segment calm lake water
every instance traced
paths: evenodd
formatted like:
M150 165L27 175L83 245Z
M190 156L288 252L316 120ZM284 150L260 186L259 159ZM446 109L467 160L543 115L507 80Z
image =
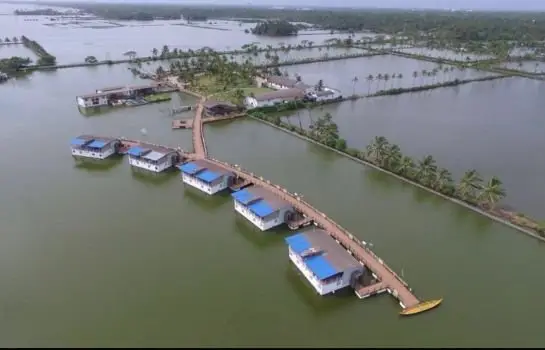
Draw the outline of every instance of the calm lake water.
M310 40L317 44L322 44L326 39L337 38L347 38L347 34L324 34L285 38L261 37L245 33L243 28L231 25L232 30L225 31L174 25L172 21L155 21L153 27L147 22L142 23L115 21L123 26L104 28L67 28L60 26L47 26L43 24L51 22L40 16L36 17L39 21L25 21L26 16L2 16L0 23L0 35L12 37L24 35L40 43L47 51L56 56L58 63L65 63L82 62L86 56L92 55L100 60L125 58L124 53L128 51L135 51L140 56L150 56L153 48L160 50L164 45L168 45L171 49L176 48L186 50L191 49L196 50L205 46L218 50L238 49L243 45L252 42L256 42L263 46L269 45L277 46L281 43L296 45L303 40ZM15 5L0 4L0 13L11 13L19 7Z
M236 215L229 195L210 196L185 188L176 172L159 176L145 175L131 170L126 159L83 166L70 157L69 140L80 133L133 137L184 148L191 147L191 132L171 129L169 107L195 102L185 95L166 103L116 110L100 116L84 117L77 110L74 96L102 87L138 82L123 65L38 73L0 86L3 126L0 130L0 147L10 151L0 159L2 192L0 204L0 346L45 346L290 346L545 346L541 328L545 321L544 282L540 275L545 261L544 246L501 225L340 156L258 122L247 120L205 126L210 155L238 164L300 194L362 239L372 242L377 253L403 274L422 299L445 297L445 303L435 311L412 318L398 318L399 307L392 297L382 296L361 301L350 292L326 298L317 296L289 263L284 239L288 231L260 232ZM395 115L390 108L424 114L421 104L434 111L462 108L448 89L419 97L430 101L410 104L420 94L337 105L335 117L340 119L375 115L378 121ZM531 129L514 129L515 118L524 118L520 111L533 105L517 80L512 80L509 101L518 101L516 114L498 114L494 126L516 131L519 140L532 144ZM495 90L474 84L464 100L471 104L471 95L481 95L482 105L473 105L472 116L481 114L483 106L490 108ZM413 126L415 150L422 139L441 140L434 129ZM479 147L468 147L466 153L491 151L499 147L487 139ZM435 151L445 146L430 143L428 151L445 163L449 161ZM512 157L510 153L500 159L515 165L529 156ZM495 135L491 126L482 122L482 135ZM382 134L378 125L375 132L361 130L369 135ZM444 120L443 130L462 128L451 126ZM519 124L537 122L529 117ZM509 111L508 106L498 106L498 111Z
M335 88L346 94L366 94L386 89L397 88L407 88L419 85L427 85L459 79L470 79L493 75L494 73L469 69L462 70L446 65L440 65L430 62L405 58L392 55L375 56L335 61L320 62L311 65L307 64L282 67L281 70L287 72L290 76L300 75L303 82L313 85L322 79L325 85ZM426 76L423 71L430 72L435 69L439 70L435 76ZM383 75L388 74L391 79L387 80L376 78L379 74ZM373 80L368 80L369 75L373 75ZM358 77L358 81L354 83L354 77ZM417 71L417 77L412 76ZM396 78L391 78L395 74Z
M470 84L418 93L404 94L394 97L383 97L359 100L355 102L331 105L313 110L310 116L315 118L328 112L333 115L342 135L351 147L363 149L378 135L385 136L390 142L398 144L406 154L419 158L429 154L435 157L439 165L449 169L457 179L468 169L476 169L485 177L498 176L504 183L508 193L506 203L525 213L545 219L545 189L543 175L545 171L545 157L533 155L536 149L545 149L545 141L542 136L545 125L542 110L545 106L542 96L545 91L545 83L521 78L504 79ZM299 126L299 118L304 128L311 123L308 112L303 110L288 117L291 123ZM324 74L324 81L333 76Z

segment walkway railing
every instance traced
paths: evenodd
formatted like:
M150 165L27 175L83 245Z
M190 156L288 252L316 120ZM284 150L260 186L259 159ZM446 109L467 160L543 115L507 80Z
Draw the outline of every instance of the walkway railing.
M262 177L258 177L252 173L223 161L212 158L210 159L227 167L236 170L245 175L253 178L257 178L276 188L292 198L295 198L299 202L309 208L315 213L321 216L331 224L335 226L338 230L350 238L350 240L366 251L383 266L401 283L410 290L411 290L407 282L406 282L396 273L379 257L376 254L344 228L325 214L307 202L303 200L298 196L290 192L284 188L270 182ZM299 211L306 211L305 209L295 206ZM351 247L345 247L349 249Z

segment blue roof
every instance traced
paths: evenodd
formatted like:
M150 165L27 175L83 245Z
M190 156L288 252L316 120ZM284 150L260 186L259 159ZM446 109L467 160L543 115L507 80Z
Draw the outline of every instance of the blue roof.
M303 259L303 260L307 266L319 280L323 280L333 276L339 272L324 256L320 255L315 255Z
M233 195L231 196L244 205L246 205L259 197L250 192L246 189L243 190L239 191L238 191L232 194Z
M288 244L292 251L299 255L303 252L311 248L311 244L303 233L298 233L296 234L285 238L286 243Z
M184 164L183 164L178 167L182 172L192 175L196 173L203 168L193 162L189 162Z
M81 146L88 142L88 140L86 140L79 138L75 138L71 140L71 145L74 146Z
M262 200L260 200L248 206L249 209L256 215L261 218L265 217L271 214L276 211L268 205L266 201Z
M210 183L216 180L222 176L221 174L216 173L209 170L205 170L201 172L200 172L196 177L208 183Z
M95 140L89 144L88 147L95 148L102 148L109 142L107 142L100 140Z
M130 148L127 153L130 155L135 156L140 156L151 150L149 150L138 146L134 146Z

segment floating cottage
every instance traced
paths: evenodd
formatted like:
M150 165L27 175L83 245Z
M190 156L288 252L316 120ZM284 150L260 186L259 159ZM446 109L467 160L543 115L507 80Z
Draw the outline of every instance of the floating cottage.
M349 286L353 288L357 288L359 280L364 271L364 266L357 261L352 255L324 230L318 228L302 232L285 238L288 248L289 258L320 296L335 292Z
M294 215L295 211L293 207L290 203L279 198L262 187L252 186L233 193L235 211L259 228L260 230L265 231L272 228L289 222Z
M121 142L120 140L115 138L97 137L89 135L81 135L71 140L71 151L73 156L80 157L84 157L98 159L105 159L118 152Z
M235 174L224 169L205 160L196 160L178 166L182 174L182 181L187 184L204 192L210 195L217 193L227 188L232 184Z

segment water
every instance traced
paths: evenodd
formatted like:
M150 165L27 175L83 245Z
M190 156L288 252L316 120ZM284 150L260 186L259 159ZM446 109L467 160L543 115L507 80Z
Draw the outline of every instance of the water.
M544 63L540 61L522 61L520 65L518 62L510 62L502 64L501 66L508 69L511 69L523 71L531 73L545 73L545 63Z
M458 52L446 49L437 49L423 48L417 47L419 48L405 48L399 49L400 51L413 54L416 54L457 61L465 62L469 56L469 58L474 61L477 60L484 60L493 58L493 56L491 55L478 54L466 52Z
M545 346L541 328L545 321L542 299L545 283L540 276L545 260L542 244L471 212L256 121L248 120L205 126L210 155L239 164L300 194L361 238L373 243L377 251L396 271L402 271L422 299L445 297L445 303L437 310L409 319L398 318L399 307L392 297L382 296L362 301L350 293L324 298L317 296L288 262L284 230L261 233L235 214L228 195L210 197L184 188L176 172L159 176L143 175L131 170L125 159L85 167L75 163L69 152L69 139L82 133L132 137L184 148L191 146L190 130L170 130L171 117L164 111L173 105L195 103L188 95L163 104L120 109L99 116L85 117L76 110L75 96L101 87L140 82L122 65L34 73L26 79L11 81L0 86L2 113L0 173L2 196L0 203L0 346L125 346L385 346ZM337 106L339 112L356 107L365 114L370 103L393 108L411 110L406 103L380 99ZM509 90L511 101L520 101L519 108L532 105L516 80ZM488 108L491 103L485 89L476 87L473 94L482 94ZM514 126L501 118L508 131ZM444 107L446 97L435 102ZM427 109L440 108L428 102Z
M275 52L269 52L269 56L278 55L280 62L308 59L311 58L334 57L351 54L365 53L363 49L352 48L322 47L324 48L316 48L294 49L287 51L279 50ZM267 52L259 52L256 54L248 54L228 55L228 59L241 63L242 63L249 59L252 64L257 65L271 63L271 59L267 57ZM144 67L146 71L154 71L160 66L167 70L170 65L170 63L178 59L174 59L172 60L150 61L144 63Z
M343 60L322 62L313 64L294 65L280 68L292 76L296 74L300 75L303 81L309 84L316 84L321 78L325 85L335 88L346 94L366 94L385 89L398 88L407 88L420 85L428 85L442 82L483 77L493 75L493 73L469 69L462 70L446 65L440 65L430 62L404 58L392 55L383 55ZM423 75L423 71L431 72L434 68L440 71L434 76ZM376 78L379 74L383 75L387 74L391 77L388 81ZM358 78L357 84L353 82L354 77ZM369 75L373 76L374 80L368 80ZM415 71L418 74L416 78L412 75ZM403 76L398 79L399 73ZM397 78L391 78L395 74Z
M545 83L521 78L504 79L470 84L390 97L366 99L323 107L311 112L314 119L327 112L331 113L339 127L340 133L352 148L363 149L377 136L385 136L390 142L398 144L404 153L417 158L430 154L434 156L439 165L449 169L457 179L468 169L477 169L484 177L498 176L504 183L507 193L506 203L520 211L540 219L545 218L545 188L542 175L545 171L545 158L533 155L536 149L544 149L545 145L541 132L545 127L541 111L545 106L541 96L545 90ZM306 110L291 114L290 122L298 126L300 117L302 126L308 126L311 122Z
M93 28L69 28L43 25L51 22L41 17L35 22L24 21L25 16L2 16L0 23L0 33L9 37L25 35L41 44L46 50L57 58L59 64L79 62L83 62L84 58L91 55L100 60L109 59L123 59L126 52L135 51L138 56L151 56L153 47L161 50L163 45L184 50L192 49L196 50L205 46L218 50L231 50L238 49L243 45L253 41L258 42L263 46L269 45L278 46L282 43L295 45L306 39L318 44L332 38L347 38L348 34L327 34L285 38L263 37L245 33L243 28L235 27L229 31L224 31L175 25L173 21L155 21L153 26L138 26L139 23L115 21L123 26L117 27L97 29ZM13 5L0 4L0 13L11 13L18 7Z

